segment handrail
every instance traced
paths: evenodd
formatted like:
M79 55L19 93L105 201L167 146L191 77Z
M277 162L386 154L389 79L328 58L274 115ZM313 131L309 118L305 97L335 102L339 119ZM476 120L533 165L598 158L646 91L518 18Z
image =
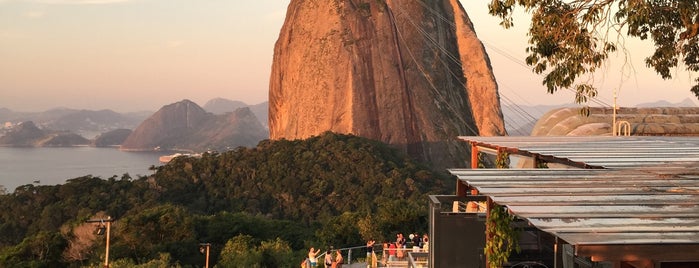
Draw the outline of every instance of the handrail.
M420 248L416 251L413 247L389 248L384 248L382 244L376 244L373 248L373 253L381 252L382 256L388 256L388 253L385 251L392 250L401 251L405 253L404 255L410 267L421 267L417 264L426 264L428 261L418 261L414 259L417 257L427 257L427 252ZM361 246L357 246L341 248L333 248L329 251L334 252L340 250L341 253L347 251L347 259L343 258L346 264L352 264L352 250L361 250L363 253L366 248L365 244ZM327 252L327 249L317 256L318 260L322 261ZM386 263L391 262L386 259L385 261L377 260L386 264ZM417 256L413 257L413 254ZM404 263L406 260L403 260Z
M366 244L361 246L348 247L342 248L337 248L337 249L330 247L333 248L329 251L333 252L338 250L342 251L341 252L346 250L348 252L347 256L346 260L345 258L347 264L351 264L352 262L352 250L355 249L366 249ZM324 255L326 255L327 251L328 250L325 251L316 257L320 260L324 260ZM375 245L374 248L374 252L376 252L376 247L383 247L379 245Z
M426 252L408 252L408 267L413 268L421 267L423 266L419 264L423 264L427 265L428 261L426 260L428 257L428 253ZM423 261L419 261L415 260L419 257L425 258L425 260Z

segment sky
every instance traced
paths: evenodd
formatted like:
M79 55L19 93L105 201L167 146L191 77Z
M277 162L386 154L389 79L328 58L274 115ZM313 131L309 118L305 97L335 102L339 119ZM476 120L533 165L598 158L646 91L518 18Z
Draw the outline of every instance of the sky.
M204 105L208 100L219 97L254 104L267 101L269 79L274 45L284 20L289 0L60 0L0 0L0 107L18 111L41 111L59 107L94 110L109 109L120 112L154 111L165 105L185 99ZM528 22L525 14L515 17L515 28L507 30L498 25L499 21L487 14L487 1L461 0L489 54L504 103L516 103L525 105L573 103L573 94L565 91L549 95L541 84L542 76L534 74L524 63ZM628 54L619 54L594 77L594 83L600 90L600 100L611 105L616 89L619 105L627 106L660 100L676 102L691 98L698 103L689 90L693 76L678 69L673 80L665 81L644 66L643 59L652 52L650 44L627 39Z

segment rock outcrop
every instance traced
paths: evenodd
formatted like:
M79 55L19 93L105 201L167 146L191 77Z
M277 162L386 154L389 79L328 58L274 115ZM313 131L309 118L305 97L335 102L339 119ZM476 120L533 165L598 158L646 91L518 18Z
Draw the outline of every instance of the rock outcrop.
M224 150L241 146L254 146L260 141L268 137L268 132L260 123L249 108L241 108L233 112L222 115L216 115L207 112L195 103L188 100L184 100L173 104L166 105L138 126L126 139L121 145L120 150L137 151L149 151L154 149L191 151Z
M617 122L624 121L630 123L625 127L620 125L619 130L622 134L627 131L631 135L678 136L699 136L699 107L658 107L654 108L617 108ZM540 118L532 131L531 136L579 136L602 135L613 135L613 116L614 112L612 108L591 107L589 116L580 116L580 108L563 108L551 110Z
M321 0L292 0L288 7L286 19L275 47L269 93L270 103L269 126L271 139L302 139L328 131L356 135L382 141L402 149L410 155L442 167L464 166L467 159L466 145L455 140L458 135L505 135L497 88L488 57L481 42L477 38L469 18L457 0L429 1Z

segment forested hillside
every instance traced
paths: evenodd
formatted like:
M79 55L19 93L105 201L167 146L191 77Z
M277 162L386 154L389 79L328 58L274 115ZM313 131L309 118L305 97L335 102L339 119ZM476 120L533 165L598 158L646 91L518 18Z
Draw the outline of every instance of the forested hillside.
M427 194L452 192L446 177L410 160L384 144L353 136L326 133L306 140L263 141L255 148L240 148L228 152L204 154L201 158L178 157L165 166L155 167L156 173L150 177L132 178L127 174L106 179L88 176L71 179L65 185L49 186L25 185L6 195L0 195L0 267L63 267L98 266L105 254L104 237L94 234L97 225L84 220L111 217L117 220L112 225L110 256L112 267L165 264L187 267L201 266L205 257L198 253L198 243L211 243L211 263L227 267L256 263L263 267L285 267L297 265L311 246L319 248L362 245L369 238L379 241L392 239L396 232L427 232Z

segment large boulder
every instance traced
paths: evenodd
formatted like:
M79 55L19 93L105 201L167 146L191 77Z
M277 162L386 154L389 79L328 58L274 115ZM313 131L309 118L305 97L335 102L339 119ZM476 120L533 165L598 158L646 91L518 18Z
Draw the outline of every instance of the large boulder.
M457 0L434 1L316 0L292 0L288 7L286 19L275 46L270 85L269 121L270 139L301 139L318 135L326 131L356 135L382 141L400 148L410 155L443 167L465 166L467 145L455 139L460 135L505 135L497 87L486 52L477 37L469 18Z

